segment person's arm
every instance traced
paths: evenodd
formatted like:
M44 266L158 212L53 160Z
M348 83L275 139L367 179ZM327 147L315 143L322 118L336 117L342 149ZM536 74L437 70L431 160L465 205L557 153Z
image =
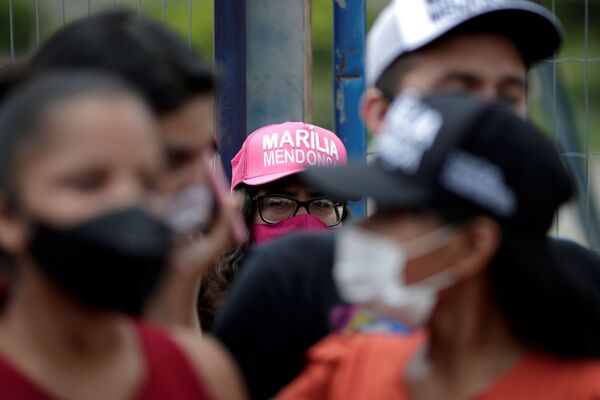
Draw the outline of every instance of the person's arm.
M272 397L303 369L305 351L328 333L328 312L331 306L339 302L331 277L333 242L330 234L321 235L288 237L255 250L247 259L226 300L223 308L217 316L213 330L216 336L228 349L236 360L246 380L251 398L264 400Z
M205 335L201 338L192 332L181 330L173 330L171 332L174 339L179 344L191 363L211 398L215 400L243 400L248 398L241 375L230 356L222 346L208 335Z
M218 260L231 243L231 220L235 214L239 213L240 203L238 197L232 196L223 206L219 212L213 228L203 237L191 243L180 246L176 250L164 280L147 308L146 318L156 323L164 325L179 326L193 329L197 331L201 330L197 309L197 302L202 278L210 268L214 268Z

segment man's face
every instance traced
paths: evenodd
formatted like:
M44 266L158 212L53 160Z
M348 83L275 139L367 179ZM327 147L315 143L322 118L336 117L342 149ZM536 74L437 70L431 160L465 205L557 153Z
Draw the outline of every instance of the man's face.
M412 58L410 67L399 80L395 95L407 89L415 89L425 94L449 92L459 92L470 93L485 100L505 100L521 116L526 117L526 86L527 69L518 48L508 39L497 34L480 33L476 34L453 35L443 38L410 56ZM377 131L387 108L388 103L378 90L370 90L365 96L363 104L363 116L371 133Z
M510 40L499 35L483 34L453 35L440 39L433 44L411 55L405 71L399 80L394 94L398 95L405 90L415 89L424 94L451 92L469 93L487 101L504 100L521 116L526 117L526 85L527 69L520 53L517 48ZM400 243L423 234L423 229L432 231L442 222L405 213L399 213L393 217L387 214L376 213L363 223L365 228ZM369 89L363 100L363 117L370 131L375 132L379 129L390 102L378 89ZM485 260L474 264L480 269L489 262L486 255L493 254L498 241L497 235L491 233L496 229L486 222L476 229L471 229L469 235L459 235L463 244L457 247L469 254L473 253L464 238L480 237L489 238L486 249L478 259ZM408 282L421 280L422 276L411 276L412 272L436 271L440 260L444 260L442 253L448 249L440 249L430 255L431 266L426 259L418 260L418 268L409 269Z
M162 189L168 192L175 192L195 183L202 182L206 177L206 172L203 163L203 156L206 151L211 151L215 149L215 139L213 133L213 118L212 95L199 95L190 100L178 109L162 117L160 121L160 131L166 157L167 167L162 176Z

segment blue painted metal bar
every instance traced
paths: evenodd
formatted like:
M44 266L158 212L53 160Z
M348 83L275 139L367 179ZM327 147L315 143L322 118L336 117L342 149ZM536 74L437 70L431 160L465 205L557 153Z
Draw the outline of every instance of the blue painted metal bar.
M246 137L246 4L245 0L214 0L214 43L216 64L222 77L216 98L217 126L217 133L219 144L219 151L224 168L228 177L231 178L231 166L230 162L241 146Z
M246 10L247 48L247 123L248 133L265 125L287 121L307 120L308 113L306 100L310 98L310 65L307 61L310 56L311 47L310 38L309 11L306 6L309 0L252 0Z
M350 159L364 159L366 154L366 130L360 115L360 101L365 89L364 65L366 24L366 0L334 0L334 94L335 116L335 131L346 146ZM353 215L357 217L366 216L366 201L351 203Z

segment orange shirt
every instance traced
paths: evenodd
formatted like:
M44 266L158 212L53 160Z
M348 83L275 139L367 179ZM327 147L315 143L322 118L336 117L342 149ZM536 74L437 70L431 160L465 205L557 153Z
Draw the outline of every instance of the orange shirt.
M307 368L299 377L279 393L277 400L409 400L409 394L401 379L412 355L424 345L425 336L422 332L406 337L383 335L332 335L317 344L309 351ZM528 353L514 367L501 377L487 390L476 398L479 400L600 400L600 361L566 361L535 353Z

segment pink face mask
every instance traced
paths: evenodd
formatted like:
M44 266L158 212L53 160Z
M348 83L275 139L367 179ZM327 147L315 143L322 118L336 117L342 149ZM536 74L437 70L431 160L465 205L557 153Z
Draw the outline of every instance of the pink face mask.
M306 214L302 214L287 219L274 224L261 224L255 223L252 227L252 240L256 243L266 243L283 235L294 232L302 232L327 230L328 226L319 219L313 216Z

